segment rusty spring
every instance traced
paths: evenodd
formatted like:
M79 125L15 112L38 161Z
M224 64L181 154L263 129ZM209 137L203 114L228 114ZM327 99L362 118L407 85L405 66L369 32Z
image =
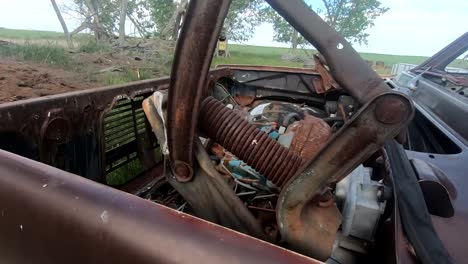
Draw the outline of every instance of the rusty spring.
M212 139L235 155L240 159L266 177L280 188L296 173L300 166L302 161L300 157L283 146L273 139L269 137L267 133L263 132L247 121L243 119L233 111L211 96L204 99L201 105L200 111L199 122L200 128Z

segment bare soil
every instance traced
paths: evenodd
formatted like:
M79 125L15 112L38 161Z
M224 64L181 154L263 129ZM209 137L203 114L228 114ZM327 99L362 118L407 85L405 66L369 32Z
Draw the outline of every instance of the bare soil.
M97 82L86 81L84 77L80 74L56 68L41 64L37 64L29 62L21 62L6 58L0 58L0 103L8 102L44 96L97 87L101 85Z

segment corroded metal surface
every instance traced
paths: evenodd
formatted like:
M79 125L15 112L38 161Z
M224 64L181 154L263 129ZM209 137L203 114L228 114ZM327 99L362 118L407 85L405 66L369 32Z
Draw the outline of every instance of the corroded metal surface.
M291 144L290 149L293 152L299 155L302 159L305 164L315 158L320 151L325 147L332 134L330 126L326 122L319 118L313 117L315 116L306 115L304 119L305 120L297 121L288 127L286 133L294 133L294 137Z
M320 263L315 260L245 235L154 203L34 161L0 150L0 237L0 254L2 263L141 263L308 263Z
M0 148L50 165L82 176L95 181L105 182L106 158L104 128L104 118L106 113L113 108L117 101L126 98L133 98L150 95L155 91L168 89L170 78L159 78L118 85L91 89L1 104L0 109ZM231 72L228 68L220 68L209 72L209 77L212 82L222 77L230 76ZM66 155L64 159L61 155Z
M324 148L317 158L307 165L307 168L294 177L282 191L277 208L277 215L281 232L286 243L292 248L305 254L324 257L310 244L309 237L314 234L308 234L309 230L315 230L312 224L304 213L308 204L315 196L320 195L328 184L337 182L350 173L357 165L362 163L374 153L381 148L385 141L394 137L410 122L414 111L411 101L402 94L392 93L387 93L378 97L365 106L331 139L329 144ZM379 109L380 104L389 106L386 111L394 113L395 117L390 117L387 112L383 116ZM378 120L395 121L392 125ZM400 100L401 104L393 103Z
M190 181L193 176L194 152L194 142L197 125L199 104L208 81L208 73L219 34L222 28L223 22L229 8L230 0L207 0L205 1L191 1L185 19L178 42L171 75L168 103L168 146L174 172L178 180L183 182Z
M318 55L314 55L315 68L315 72L316 71L320 74L321 78L314 78L313 80L316 91L320 94L324 93L330 90L339 88L339 86L330 73L325 67L324 64Z
M200 118L200 129L210 136L213 140L221 145L280 187L284 185L296 172L299 168L302 162L301 158L297 155L284 147L244 119L237 115L220 102L212 97L208 97L201 103Z

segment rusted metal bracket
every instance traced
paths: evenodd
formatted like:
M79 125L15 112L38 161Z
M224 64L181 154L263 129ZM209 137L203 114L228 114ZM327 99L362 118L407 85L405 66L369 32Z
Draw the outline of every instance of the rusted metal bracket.
M319 55L316 54L312 57L314 58L315 66L315 71L316 71L320 74L321 78L314 78L313 81L315 89L318 94L322 94L330 90L340 88L338 84L331 75L329 71L326 68L323 61L321 60Z
M208 79L208 72L219 35L230 5L231 0L205 0L203 1L190 1L188 10L178 42L171 75L168 103L168 144L172 168L176 177L179 182L188 182L193 178L194 146L200 100Z
M364 106L356 114L331 140L318 156L302 172L295 176L283 190L279 198L277 209L277 216L283 240L292 248L300 252L323 260L327 258L331 248L324 249L319 245L321 241L314 231L318 228L309 221L309 207L314 206L315 201L327 185L337 182L344 178L355 168L366 160L374 153L383 146L386 140L394 138L412 119L414 112L412 101L402 94L392 92L380 95Z

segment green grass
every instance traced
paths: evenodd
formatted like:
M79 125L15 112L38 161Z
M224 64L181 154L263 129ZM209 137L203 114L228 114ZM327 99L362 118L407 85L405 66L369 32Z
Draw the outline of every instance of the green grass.
M151 72L150 70L146 69L140 69L139 72L139 77L137 71L132 69L125 68L122 72L110 72L105 74L104 79L104 83L107 85L115 85L122 84L134 81L143 80L148 79L152 77Z
M281 57L289 52L289 49L285 48L270 47L266 47L243 45L230 44L229 47L230 54L231 56L227 58L214 58L213 65L228 64L237 64L258 65L279 66L298 67L302 67L303 63L291 61L282 60ZM306 54L302 51L299 51L299 55Z
M229 46L231 57L225 58L215 58L213 63L214 65L225 64L238 64L259 65L280 66L303 67L304 63L302 62L282 60L282 56L291 52L289 48L255 46L230 44ZM426 60L429 57L419 56L394 55L371 53L360 53L363 59L374 61L383 61L386 67L391 68L394 64L401 63L419 64ZM300 57L306 56L306 52L299 50L297 54ZM308 50L307 53L311 54L316 53L316 50Z
M361 57L366 60L378 61L382 61L386 64L384 65L391 67L395 64L402 63L416 64L416 65L421 63L428 59L428 57L420 56L395 55L382 54L374 53L360 53Z
M52 65L63 66L65 67L71 65L71 59L66 50L63 48L52 45L43 46L43 45L30 44L26 43L25 45L0 45L0 57L13 57L20 58L26 60L40 63L44 63Z
M50 31L32 30L13 29L1 28L0 26L0 39L19 40L37 40L60 41L65 41L64 33L59 32ZM92 35L84 33L80 33L73 36L74 41L86 41L90 39L94 39Z
M142 172L143 168L140 161L136 159L117 169L116 170L111 172L106 175L106 184L111 185L115 186L124 184L131 180L137 176Z
M63 33L57 32L48 31L28 30L22 30L12 29L0 28L0 38L10 39L27 40L38 40L42 39L53 40L59 40L64 39L64 37Z
M128 182L136 177L142 173L144 169L141 163L138 158L132 161L131 161L125 165L111 172L106 175L106 184L114 186L122 185ZM163 161L163 156L160 148L159 147L154 150L155 156L155 163L159 163Z
M89 39L80 43L79 44L79 51L82 52L89 53L93 53L106 52L111 51L111 47L108 45L100 43L93 39Z

